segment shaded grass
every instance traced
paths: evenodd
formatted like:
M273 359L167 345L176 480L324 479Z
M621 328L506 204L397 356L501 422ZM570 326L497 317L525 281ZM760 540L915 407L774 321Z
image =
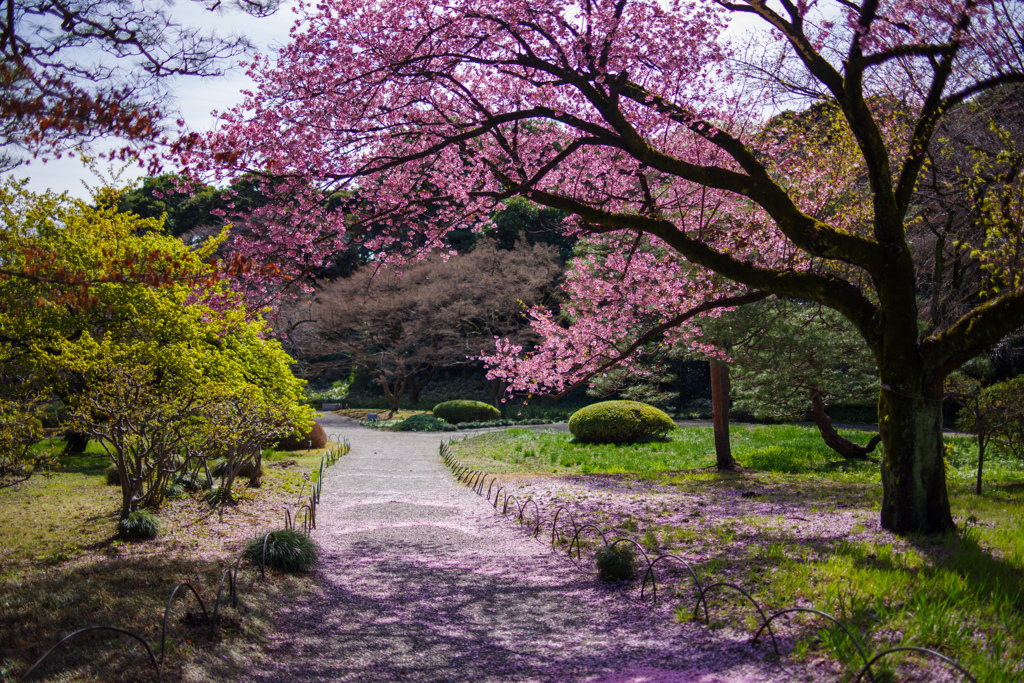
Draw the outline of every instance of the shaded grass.
M552 481L566 482L571 488L542 503L542 508L567 503L579 521L598 524L610 535L634 538L652 553L676 553L688 560L703 581L732 581L746 588L768 612L796 605L824 610L843 620L865 644L869 656L891 646L911 645L935 650L960 661L980 680L1010 683L1024 678L1024 464L993 452L985 472L985 495L973 495L976 455L972 439L948 437L947 474L952 509L960 530L944 536L900 538L879 529L881 488L877 462L844 463L825 447L814 429L795 426L732 426L733 453L748 469L735 474L715 472L711 429L680 429L670 441L617 447L576 445L570 436L514 430L453 443L458 462L488 471L511 473L521 487L560 491ZM843 667L835 667L839 680L850 680L864 662L842 631L815 617L798 616L776 623L794 639L794 657L818 660L823 652ZM760 624L752 608L740 598L724 593L713 598L712 626L741 626L752 634ZM893 657L874 669L880 680L939 680L926 661L910 655ZM693 597L689 582L676 575L680 619L692 619ZM845 435L863 444L869 435L846 431ZM596 537L583 539L585 547L595 548Z
M140 632L156 650L166 601L177 582L191 581L211 610L222 569L233 562L245 544L259 529L283 525L283 508L297 509L316 475L321 452L265 453L263 486L246 491L246 500L222 512L213 510L201 500L201 492L164 504L159 513L166 530L156 541L126 542L116 537L119 489L104 485L107 457L91 450L84 455L64 458L60 472L37 476L0 492L0 611L0 681L16 680L38 656L69 632L94 624L114 625ZM222 607L216 638L211 642L195 598L180 594L171 616L165 680L232 680L252 666L271 618L281 605L314 590L312 578L269 575L266 583L258 581L258 572L247 568L240 572L240 608ZM152 672L142 647L106 634L91 637L90 646L62 649L47 674L34 680L86 681L151 680Z

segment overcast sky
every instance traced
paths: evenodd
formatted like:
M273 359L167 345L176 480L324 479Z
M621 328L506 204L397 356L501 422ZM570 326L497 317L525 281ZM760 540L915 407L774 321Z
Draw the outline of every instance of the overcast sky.
M211 129L214 121L211 112L230 108L241 101L240 91L247 88L251 83L237 66L222 77L181 79L175 82L173 89L177 105L189 129L199 131ZM288 31L294 22L295 16L288 3L269 18L258 19L237 12L215 15L192 3L182 2L176 7L185 22L191 25L203 25L221 34L244 33L264 53L287 41ZM15 169L13 176L30 178L30 189L37 191L49 189L59 192L66 191L73 196L85 198L89 196L82 180L94 186L99 182L82 164L78 158L46 161L46 163L34 162ZM142 175L142 170L133 165L122 174L125 179Z

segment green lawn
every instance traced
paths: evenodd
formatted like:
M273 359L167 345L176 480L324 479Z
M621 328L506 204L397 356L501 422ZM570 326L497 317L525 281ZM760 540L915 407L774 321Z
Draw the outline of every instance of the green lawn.
M154 541L126 542L115 536L120 488L106 485L107 456L92 443L86 454L62 458L56 469L0 491L0 661L0 682L15 681L47 648L72 631L93 624L115 625L137 631L158 651L164 608L173 587L184 580L192 583L211 609L222 570L234 561L246 541L262 529L282 527L285 506L297 513L318 473L321 451L265 452L263 485L252 490L239 483L240 501L221 514L203 501L201 492L166 502L158 513L165 531ZM168 635L166 680L230 680L251 667L270 621L282 602L295 599L314 590L311 577L269 573L267 582L258 581L258 571L246 563L240 573L240 608L221 607L221 621L215 641L208 640L208 624L185 615L202 613L192 597L177 600ZM106 635L91 640L90 646L62 649L42 680L83 681L150 680L151 674L144 653Z

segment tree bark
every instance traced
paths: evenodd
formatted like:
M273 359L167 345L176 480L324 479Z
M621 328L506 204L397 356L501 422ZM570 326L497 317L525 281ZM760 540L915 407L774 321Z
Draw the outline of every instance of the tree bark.
M810 414L818 429L826 445L830 447L844 458L866 460L867 454L873 451L881 440L881 435L874 435L865 446L861 446L848 440L840 435L832 426L832 419L826 414L823 400L817 387L812 386L809 393L812 405Z
M718 361L712 361L710 365L712 396L712 408L716 457L716 463L719 470L734 470L738 463L732 458L729 437L729 419L728 415L729 407L730 386L728 366Z
M941 392L936 396L926 395L922 389L916 397L908 391L897 390L883 375L879 403L879 426L884 452L881 465L883 496L881 519L882 527L897 534L918 533L939 533L954 529L946 487L942 430Z
M978 465L976 477L976 495L981 495L983 488L982 480L985 451L985 439L980 430L977 439L979 451L978 460Z
M408 386L408 393L410 405L418 403L420 393L431 381L436 371L437 366L431 366L421 381L414 375L410 378Z

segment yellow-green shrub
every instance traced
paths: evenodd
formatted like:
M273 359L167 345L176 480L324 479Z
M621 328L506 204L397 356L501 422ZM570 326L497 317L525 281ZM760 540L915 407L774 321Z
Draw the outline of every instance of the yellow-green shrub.
M569 431L580 441L590 443L632 443L644 437L662 437L675 428L675 424L667 414L656 408L639 402L622 400L618 401L608 401L590 405L574 413L569 419Z
M501 415L500 411L492 405L480 401L470 400L453 400L437 404L432 411L434 416L453 424L465 422L480 422L500 419Z

